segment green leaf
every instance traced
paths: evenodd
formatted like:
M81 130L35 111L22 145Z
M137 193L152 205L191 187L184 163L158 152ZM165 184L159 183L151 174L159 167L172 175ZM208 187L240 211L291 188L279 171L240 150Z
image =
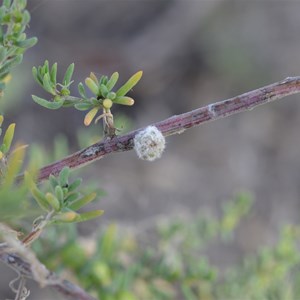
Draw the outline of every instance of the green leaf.
M33 47L38 41L39 40L35 37L33 37L23 41L19 41L15 42L15 45L19 47L27 49Z
M57 71L57 63L54 63L51 69L50 75L50 79L53 84L56 85Z
M114 72L111 76L109 80L106 85L106 86L109 92L110 91L111 91L117 82L119 78L119 74L118 72Z
M74 63L70 64L65 73L63 80L63 85L68 86L69 86L69 85L71 81L72 76L74 71Z
M113 101L113 103L118 104L124 105L131 106L134 104L134 100L130 97L126 96L118 96L120 97L116 97Z
M76 212L72 211L67 211L56 215L53 217L53 221L56 223L69 223L76 222L77 217L79 216Z
M50 174L49 179L49 181L53 190L54 190L57 185L59 185L59 183L57 179L54 175Z
M83 179L80 178L76 179L73 183L69 185L68 190L69 192L73 192L75 190L81 185L82 181L82 180Z
M99 91L99 87L98 86L95 82L94 80L89 77L88 76L85 80L85 83L86 85L91 91L93 93L96 95L98 95Z
M65 167L60 171L59 176L59 182L61 187L64 187L68 185L68 179L70 172L70 171L69 167Z
M44 65L42 67L42 75L47 74L45 73L49 73L49 64L48 60L45 60Z
M11 188L16 179L16 177L20 170L23 162L24 161L25 149L24 147L19 147L19 148L13 151L8 160L7 165L4 181L3 186L7 188Z
M107 95L109 91L108 91L107 87L103 84L100 85L100 90L101 94L105 99Z
M46 91L54 96L56 95L56 93L52 83L50 77L49 73L46 73L43 78L43 87Z
M3 153L7 153L10 149L12 141L14 136L15 126L17 124L13 123L11 124L10 124L6 131L3 139L3 143L0 148Z
M64 194L63 190L61 186L57 185L55 188L55 193L56 197L61 204L64 200Z
M0 70L1 73L4 72L8 71L14 66L21 63L23 58L23 56L21 53L20 55L16 55L14 56L5 63L3 65Z
M45 196L36 186L32 186L30 189L31 193L33 197L36 201L40 208L48 212L51 211L51 207L48 202L48 201Z
M103 84L106 85L108 81L108 77L104 75L102 75L99 82L101 83L99 84Z
M26 9L23 13L23 24L25 25L29 23L31 18L29 13Z
M18 0L18 9L20 10L24 10L26 8L27 2L26 0Z
M96 198L97 194L94 192L92 193L87 195L71 203L72 204L67 207L75 211L86 205L91 202Z
M90 103L86 103L87 102L83 103L78 103L74 105L75 108L80 111L84 111L92 108L94 106Z
M63 105L64 101L64 100L53 102L51 102L45 99L38 97L34 95L32 95L33 100L38 104L46 108L55 110L56 109L60 108Z
M107 98L113 100L116 98L116 93L112 92L110 92L107 94Z
M98 112L99 108L97 107L95 107L89 111L85 116L84 120L84 124L85 126L89 126Z
M133 75L123 86L119 88L117 92L116 91L117 96L123 96L127 94L139 81L141 79L143 72L141 71L139 71Z
M80 82L78 85L78 89L79 93L83 99L86 99L87 98L85 89L82 83Z
M76 200L80 197L80 193L78 192L74 192L72 193L66 197L65 202L66 203L70 203Z
M32 73L34 78L38 84L40 84L43 88L43 83L40 76L39 75L38 69L35 67L32 68Z
M98 217L102 215L103 215L104 211L102 210L97 210L93 211L87 212L77 215L74 221L75 222L82 222L90 220Z
M60 202L54 195L50 193L46 193L45 196L46 199L49 205L57 212L60 210Z

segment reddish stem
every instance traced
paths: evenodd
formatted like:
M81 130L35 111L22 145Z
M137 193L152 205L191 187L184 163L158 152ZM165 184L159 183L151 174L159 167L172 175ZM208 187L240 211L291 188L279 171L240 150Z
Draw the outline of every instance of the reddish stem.
M288 77L282 81L251 91L235 97L208 105L180 115L176 115L152 125L157 127L161 131L164 136L167 136L182 132L186 129L202 124L206 122L215 120L241 112L253 109L255 107L300 92L300 77ZM122 136L118 136L111 139L107 138L73 154L59 161L53 163L44 167L40 170L40 174L38 180L42 181L48 178L50 174L56 175L66 166L73 168L77 168L102 158L110 153L127 151L133 149L133 138L141 129L139 129Z

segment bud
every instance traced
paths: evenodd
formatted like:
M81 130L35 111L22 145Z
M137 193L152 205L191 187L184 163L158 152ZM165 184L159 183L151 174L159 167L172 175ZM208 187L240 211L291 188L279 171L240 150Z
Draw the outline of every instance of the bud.
M111 99L104 99L102 104L105 109L110 109L111 108L113 103Z

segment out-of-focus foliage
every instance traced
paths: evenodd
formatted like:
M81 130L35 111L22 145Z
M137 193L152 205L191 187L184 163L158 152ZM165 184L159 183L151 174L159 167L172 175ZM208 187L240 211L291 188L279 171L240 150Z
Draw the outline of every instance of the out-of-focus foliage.
M0 9L0 24L1 22L0 31L0 95L2 95L6 84L10 79L10 72L12 67L21 63L23 58L23 53L29 48L33 46L37 43L37 38L27 38L26 33L24 32L30 20L30 13L26 10L27 0L4 0Z
M299 292L299 284L300 274L299 270L300 258L297 247L297 243L300 236L300 226L285 226L280 233L277 243L270 247L262 247L255 256L249 256L238 264L221 271L210 263L210 257L207 247L211 247L215 241L227 243L233 242L234 231L243 217L248 214L252 201L248 194L240 194L234 200L227 203L222 216L218 219L200 216L192 218L185 218L175 217L154 226L150 232L145 233L141 232L135 233L110 225L98 235L96 239L79 239L74 226L64 227L57 231L48 231L47 235L35 245L40 257L50 269L66 272L70 277L76 276L82 285L94 295L104 300L151 299L185 299L189 300L200 299L243 299L247 300L264 299L297 299Z
M57 62L50 66L48 61L46 60L42 66L34 67L32 70L33 76L37 83L47 92L52 96L51 101L33 95L33 100L38 104L49 109L58 109L62 107L73 107L81 111L88 111L85 116L84 123L88 127L95 118L95 124L102 118L104 122L104 131L105 135L114 136L117 129L114 124L113 117L111 110L113 104L118 104L130 106L134 105L134 100L126 95L140 80L142 76L142 71L140 71L131 76L125 84L115 91L113 89L117 83L119 78L119 73L115 72L109 77L104 75L99 78L97 78L95 74L91 72L89 77L85 78L85 85L93 95L92 98L88 96L84 85L80 82L78 85L78 90L80 97L71 96L70 85L73 83L72 78L74 70L74 63L68 66L61 84L57 82ZM96 115L100 113L96 119Z

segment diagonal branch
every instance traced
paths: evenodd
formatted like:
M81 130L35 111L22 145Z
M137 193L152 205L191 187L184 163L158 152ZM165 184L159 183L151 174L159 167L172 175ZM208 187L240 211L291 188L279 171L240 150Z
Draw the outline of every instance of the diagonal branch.
M89 295L82 289L78 286L66 280L63 280L54 273L47 270L40 262L40 267L45 269L47 273L47 277L43 281L43 285L50 287L55 289L63 295L75 300L95 300L97 299ZM0 244L0 260L14 270L23 277L31 279L37 281L39 284L39 281L35 278L32 264L31 264L25 260L19 255L15 253L11 253L11 249L5 244Z
M157 127L162 133L165 136L181 133L187 129L207 122L212 121L238 113L253 109L254 107L280 99L293 94L300 93L300 76L298 77L289 77L283 80L243 94L235 97L208 105L180 115L176 115L152 125ZM135 135L142 129L139 129L122 136L118 136L111 138L107 138L73 154L61 160L48 165L42 168L38 180L41 181L46 180L50 174L56 175L66 166L73 168L77 168L102 158L110 153L127 151L133 149L133 140ZM19 178L21 180L22 174Z

